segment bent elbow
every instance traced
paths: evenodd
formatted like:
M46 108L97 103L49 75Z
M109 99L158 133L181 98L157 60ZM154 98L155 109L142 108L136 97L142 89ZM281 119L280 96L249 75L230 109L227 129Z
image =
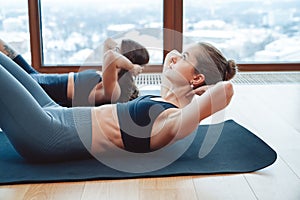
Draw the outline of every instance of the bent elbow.
M115 57L114 51L113 53L113 50L108 50L104 53L103 58L103 62L107 61L111 60L109 61L113 60L114 56Z
M233 84L231 82L227 82L225 87L226 93L226 97L228 105L229 103L230 102L232 97L234 94Z

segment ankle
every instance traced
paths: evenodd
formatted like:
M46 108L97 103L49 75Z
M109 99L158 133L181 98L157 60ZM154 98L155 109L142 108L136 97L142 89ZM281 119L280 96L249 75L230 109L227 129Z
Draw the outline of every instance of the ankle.
M7 56L12 59L14 59L18 54L13 48L2 40L0 38L0 52L1 52Z

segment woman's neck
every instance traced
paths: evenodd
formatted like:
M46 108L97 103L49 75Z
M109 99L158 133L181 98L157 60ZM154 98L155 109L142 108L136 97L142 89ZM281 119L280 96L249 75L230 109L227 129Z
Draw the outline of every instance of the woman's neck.
M184 85L186 86L182 86L170 88L164 91L164 94L162 94L162 98L167 101L180 108L184 107L191 102L191 101L193 97L193 93L192 88L188 85Z

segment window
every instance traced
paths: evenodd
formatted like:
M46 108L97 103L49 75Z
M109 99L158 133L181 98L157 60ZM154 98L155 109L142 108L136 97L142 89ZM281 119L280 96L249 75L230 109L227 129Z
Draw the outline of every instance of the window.
M30 43L30 39L28 21L28 17L27 0L12 0L8 1L4 0L0 0L0 38L11 45L15 49L29 62L31 62Z
M163 1L159 0L144 1L136 0L112 0L108 1L104 0L40 0L42 27L42 41L43 63L45 66L62 65L72 65L85 64L92 65L101 63L103 42L107 37L111 37L119 42L124 38L130 38L139 42L148 48L151 58L150 63L161 63L163 58L162 47L163 41L161 32L162 28L162 15Z
M300 0L279 1L267 0L268 1L252 0L209 1L201 0L184 0L184 25L183 29L184 40L184 44L188 44L192 41L207 41L216 45L226 56L236 60L239 63L300 63Z
M32 65L42 72L64 72L75 71L79 66L92 64L92 66L101 64L101 54L90 56L90 52L96 52L105 38L109 36L120 41L124 37L133 37L149 48L151 56L150 65L155 72L161 71L161 64L163 60L163 55L169 50L175 48L181 50L182 45L186 45L192 41L208 41L213 43L224 52L225 56L234 59L238 62L240 71L291 70L300 70L299 42L300 16L300 2L296 0L278 1L267 0L262 2L258 0L230 0L226 1L214 0L208 2L203 0L150 0L145 1L135 0L113 0L109 1L103 0L66 0L62 1L56 0L12 0L8 1L0 0L1 4L0 13L0 25L1 37L5 36L15 45L12 38L19 38L18 49L29 62L31 53ZM4 24L15 24L4 22L11 18L10 9L15 18L22 21L18 27L20 33L14 32L18 36L13 36L13 27L8 27ZM162 28L174 30L177 34L162 32ZM29 25L26 13L27 1L29 10ZM28 37L28 24L30 33Z

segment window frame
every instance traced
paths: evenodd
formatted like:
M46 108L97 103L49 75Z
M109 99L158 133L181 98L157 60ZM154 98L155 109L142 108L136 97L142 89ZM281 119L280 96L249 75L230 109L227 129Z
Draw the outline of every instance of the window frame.
M29 29L30 33L30 40L31 52L32 66L39 71L45 73L65 73L73 71L78 71L81 66L72 65L53 66L50 67L43 64L42 49L41 27L40 2L39 0L28 0ZM182 34L177 33L182 33L183 29L183 0L163 0L163 21L164 35L163 40L164 56L172 49L182 50ZM300 71L300 63L237 63L239 67L239 71ZM156 73L162 71L162 64L158 65L149 65L149 67L145 68L144 73ZM85 68L101 68L101 66L85 66ZM175 30L173 31L167 31L169 30Z

